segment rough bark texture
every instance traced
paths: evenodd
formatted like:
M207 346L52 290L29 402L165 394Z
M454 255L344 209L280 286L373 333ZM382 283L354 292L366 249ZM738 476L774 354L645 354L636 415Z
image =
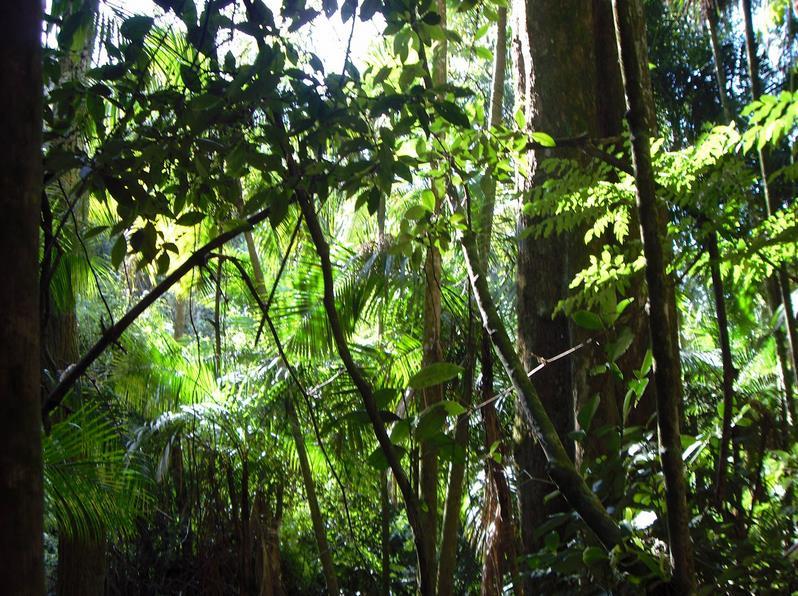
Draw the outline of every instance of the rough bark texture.
M677 593L690 594L695 592L695 576L691 543L688 526L690 518L687 502L680 436L680 410L682 385L680 371L678 343L676 337L677 324L672 290L668 286L667 267L663 228L655 191L655 183L650 154L650 130L646 115L653 104L647 79L648 61L645 37L636 32L635 22L642 21L642 9L637 0L613 0L614 12L628 106L627 118L631 135L632 153L637 189L637 202L646 263L646 276L650 299L650 324L654 362L654 376L657 398L657 413L661 462L665 483L667 518L673 573L672 584Z
M592 138L615 137L621 132L624 107L623 90L615 43L611 3L606 0L556 2L552 0L516 0L513 7L515 21L513 41L518 103L523 108L529 130L546 132L556 138L586 136ZM568 296L568 287L573 275L588 263L588 250L583 241L583 231L554 236L543 239L529 236L519 242L518 265L518 343L523 364L528 371L538 365L540 358L548 358L563 352L586 337L583 332L572 328L567 317L562 314L552 316L557 303ZM601 393L600 409L595 418L597 426L619 424L620 410L613 379L592 377L589 372L604 355L586 350L544 368L537 374L540 397L570 456L574 455L574 444L565 437L574 427L574 413L592 394ZM515 455L519 470L521 527L524 550L530 553L541 546L534 538L534 530L548 515L563 505L554 501L544 506L543 499L552 489L546 478L546 459L540 447L523 438L516 443ZM528 157L530 165L529 176L519 182L522 191L542 185L546 178L540 163L548 157L580 158L579 150L559 146L553 149L535 149ZM640 339L627 358L641 360L645 348L645 334L636 334ZM522 215L519 230L535 224L535 218ZM644 327L642 316L632 319ZM601 452L602 447L594 440L590 443Z
M589 43L573 43L592 39L592 11L582 1L518 0L513 7L516 24L514 28L515 42L520 51L516 61L516 69L520 71L517 101L523 105L527 125L531 131L543 131L554 137L570 137L590 132L595 103L589 91L594 85L593 53ZM571 346L569 319L561 313L552 317L557 303L567 296L570 278L569 239L559 235L540 240L533 235L519 241L517 275L518 337L519 352L525 371L534 368L540 359L561 353ZM521 434L515 446L515 457L519 470L519 496L522 543L527 554L541 546L534 538L534 530L562 504L554 501L544 506L544 498L552 489L546 474L547 461L542 449L527 434ZM540 372L538 385L540 399L569 455L573 457L573 443L565 437L573 429L574 389L572 382L572 360L564 359ZM530 175L521 182L524 191L544 183L544 175L540 164L552 152L536 149L529 155ZM524 215L518 225L521 230L537 223L534 218Z
M31 0L9 0L0 4L0 20L6 28L0 44L0 136L9 150L0 167L0 250L3 256L0 302L3 306L3 315L0 319L0 562L0 587L7 594L42 594L44 590L43 547L43 502L41 440L40 349L38 267L38 228L42 187L41 144L42 83L41 70L41 5Z
M106 542L105 537L84 539L62 535L59 539L58 546L58 564L56 592L59 596L102 596L105 592L105 587L107 571L106 564Z

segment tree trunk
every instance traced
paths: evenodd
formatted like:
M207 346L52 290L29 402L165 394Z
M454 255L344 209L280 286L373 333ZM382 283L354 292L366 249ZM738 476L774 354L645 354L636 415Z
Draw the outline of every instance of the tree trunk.
M504 586L504 577L507 572L512 574L515 594L523 595L523 583L519 581L516 560L516 531L512 498L503 463L489 457L486 464L486 475L487 483L483 517L487 532L483 553L481 592L485 595L501 593ZM482 408L482 415L485 432L485 446L487 451L493 450L501 456L507 455L494 401L493 380L493 355L489 336L483 328L481 335L480 358L481 372L480 401L485 404ZM492 128L501 124L506 76L507 38L507 9L501 6L498 10L496 43L495 47L488 127ZM497 185L494 177L489 175L481 180L484 199L480 206L478 220L478 247L482 271L488 273L496 192Z
M413 533L419 567L420 591L423 596L432 596L435 592L435 575L426 551L427 542L425 535L428 530L423 524L420 503L403 468L388 434L377 405L373 389L353 357L346 341L338 314L336 305L329 248L310 197L300 190L297 194L299 203L312 240L319 258L323 277L324 294L323 302L337 351L362 400L379 445L386 459L405 502L405 508L409 524ZM289 169L296 172L298 168L291 154L287 152L286 157L289 164Z
M679 594L691 594L695 592L695 576L689 528L690 513L688 508L680 434L681 379L673 292L668 282L664 231L655 192L655 182L650 153L650 133L647 115L652 106L648 73L648 61L645 37L636 31L635 23L643 20L641 5L635 0L613 0L614 12L628 108L627 118L631 135L632 153L637 189L637 203L646 264L646 276L650 299L650 323L656 392L660 454L665 482L668 527L673 574L672 585Z
M307 455L306 445L300 426L293 400L289 397L285 402L287 414L299 461L315 537L329 594L339 594L340 590L327 538L325 525L318 502L315 484ZM266 285L262 266L252 232L244 233L253 273L255 288L262 300L268 300Z
M313 528L325 578L328 594L335 595L340 594L336 572L334 566L323 520L316 492L315 484L307 455L304 436L300 427L298 417L291 397L287 397L286 402L286 410L299 461Z
M454 440L454 451L451 462L443 520L437 582L437 596L450 596L453 592L454 576L456 564L457 547L465 472L466 471L469 428L469 408L472 402L476 346L475 339L476 335L472 318L469 312L465 368L461 404L467 411L457 417Z
M549 417L535 388L528 376L499 315L490 293L484 273L480 270L475 234L470 231L464 231L461 240L467 271L481 315L483 326L489 334L492 343L519 399L518 404L528 428L541 447L547 459L548 474L570 505L582 518L588 527L608 550L619 544L622 538L621 530L617 523L607 512L597 497L587 486L584 480L579 474L559 438L556 428Z
M584 90L592 87L592 54L588 44L573 41L591 39L591 12L582 1L527 0L516 2L513 8L517 79L519 83L516 101L523 107L528 128L533 131L543 131L555 137L575 136L588 131L587 116L590 100ZM553 235L543 241L530 234L519 241L517 271L518 346L524 370L531 370L544 358L563 352L571 345L569 321L564 314L553 315L557 303L567 296L570 279L569 238L563 235ZM553 490L546 473L547 459L542 448L526 433L519 433L520 440L515 444L515 459L518 466L519 500L522 545L526 554L534 553L542 544L534 536L535 529L551 514L562 508L562 501L555 500L545 504L544 497ZM573 430L574 388L572 384L571 360L566 359L542 370L537 385L541 402L549 416L569 457L574 455L573 443L566 435ZM544 182L545 176L540 163L552 153L537 149L529 155L529 177L519 182L524 193ZM539 222L537 218L521 215L519 232Z
M390 502L388 488L388 474L385 472L378 477L380 495L381 509L381 570L380 574L381 580L381 592L382 596L390 596L391 578L390 561L391 557L390 534L391 517Z
M0 19L7 27L0 43L0 106L3 116L0 126L0 137L5 145L11 148L0 167L0 250L3 254L0 299L4 311L0 321L0 513L0 583L7 594L42 594L44 589L43 546L43 495L41 437L41 390L38 267L38 230L42 184L41 135L42 130L41 5L30 0L9 0L0 4Z
M104 536L99 538L89 537L85 539L60 534L58 545L58 563L56 593L60 596L101 596L105 594L106 572L106 540Z
M719 506L723 503L727 462L729 455L729 446L732 430L731 425L734 406L734 391L733 387L736 375L733 364L729 332L729 327L725 304L724 285L720 270L720 259L717 242L717 234L712 231L706 241L709 256L714 298L722 360L723 378L723 402L724 408L721 439L718 456L715 480L716 499Z
M552 0L517 0L513 7L515 19L514 40L517 99L524 111L528 128L558 137L586 136L593 138L618 135L622 127L623 93L614 40L611 5L608 0L556 2ZM569 234L552 235L544 240L529 236L519 241L517 286L519 352L526 370L532 370L542 359L562 353L583 338L562 312L553 317L556 304L568 296L570 280L587 262L587 249L583 240L584 234L577 231ZM594 355L585 351L545 367L537 375L540 398L570 456L575 456L575 447L566 435L574 429L574 413L584 401L598 391L602 393L598 418L608 424L618 423L620 410L612 394L611 380L599 388L589 372L596 364ZM528 439L517 442L515 454L519 470L521 529L524 550L527 554L542 546L534 537L535 529L552 513L562 507L562 502L552 501L544 505L544 497L552 490L546 475L546 458L540 447ZM581 158L576 148L535 149L529 156L530 176L519 183L523 192L545 183L546 174L540 164L548 157ZM524 215L519 223L519 231L539 222L535 217Z
M708 8L705 15L707 25L710 35L711 47L716 81L718 86L719 98L726 123L731 122L733 113L731 107L726 89L726 77L721 48L719 41L718 30L719 17L717 7L713 5Z
M430 244L427 249L424 267L425 289L424 300L422 345L423 349L422 366L425 367L443 361L443 350L441 342L441 282L442 276L441 255L433 237L429 237ZM435 569L438 528L438 452L436 444L430 440L420 440L419 445L419 480L418 484L419 498L424 505L421 511L422 522L425 528L427 566L431 571ZM445 38L436 45L433 57L433 84L438 87L447 83L447 44ZM421 400L418 410L423 410L443 400L443 385L437 385L422 390L420 394ZM436 9L441 18L441 26L446 27L446 0L437 0ZM441 197L436 195L435 210L439 212L441 205Z

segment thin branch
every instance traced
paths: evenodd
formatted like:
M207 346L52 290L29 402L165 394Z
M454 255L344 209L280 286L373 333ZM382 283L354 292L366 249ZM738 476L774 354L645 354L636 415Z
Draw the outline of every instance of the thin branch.
M110 345L118 340L122 334L144 311L173 286L185 275L195 267L204 263L208 256L215 250L245 231L249 230L269 216L270 208L267 208L247 218L244 223L218 236L204 245L190 256L178 267L146 295L118 321L106 330L100 338L79 361L67 369L59 382L49 395L43 406L43 413L45 417L60 404L68 392L77 381L105 350Z

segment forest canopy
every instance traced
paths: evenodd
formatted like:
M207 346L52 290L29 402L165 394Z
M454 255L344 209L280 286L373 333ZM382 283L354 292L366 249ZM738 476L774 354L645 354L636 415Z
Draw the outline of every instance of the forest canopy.
M0 135L11 154L0 170L0 303L0 583L9 594L543 594L798 594L798 387L798 269L796 4L788 0L282 0L47 0L5 0L0 9L8 34L0 43Z

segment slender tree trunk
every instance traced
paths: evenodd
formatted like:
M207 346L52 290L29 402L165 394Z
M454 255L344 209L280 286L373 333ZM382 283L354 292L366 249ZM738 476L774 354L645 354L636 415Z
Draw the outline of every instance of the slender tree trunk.
M222 284L223 260L219 259L217 264L214 307L214 363L215 375L218 379L222 373L222 319L221 315L222 295Z
M631 135L632 153L637 189L637 203L646 264L646 275L650 299L650 321L657 404L660 456L665 481L668 527L673 573L672 585L679 594L691 594L695 592L695 575L689 529L690 512L687 503L686 486L681 450L680 426L681 382L678 345L676 337L677 322L674 315L675 308L669 288L663 228L655 191L655 182L650 153L650 134L646 114L651 109L650 88L646 89L648 61L645 37L635 33L635 20L643 20L641 5L635 0L613 0L616 27L628 108L627 117Z
M729 327L725 304L724 285L720 270L720 259L717 242L717 234L713 231L706 240L706 244L709 256L714 298L722 360L723 378L723 402L724 408L721 439L719 450L715 481L716 498L718 505L722 504L724 496L727 460L729 456L729 446L732 430L731 425L734 406L734 390L735 372L733 364L729 332Z
M298 200L306 223L320 261L323 278L324 292L323 302L337 351L347 371L361 396L378 442L384 454L405 502L405 508L409 524L413 533L419 567L420 591L423 596L432 596L435 592L435 574L427 554L425 533L429 530L423 525L420 503L403 468L388 434L376 403L372 387L352 356L342 329L336 306L329 246L325 238L310 198L303 191L298 191ZM298 169L291 154L286 154L290 169L294 172Z
M483 595L501 593L504 583L504 575L509 571L512 575L515 594L523 595L523 583L519 581L516 559L516 531L512 499L503 464L493 458L489 458L486 464L487 482L484 517L489 531L483 552L481 591ZM481 335L480 364L482 377L480 391L480 401L487 404L482 407L483 424L485 429L485 446L488 451L492 449L501 456L506 454L495 404L493 388L493 354L489 336L483 328ZM495 47L488 127L495 127L501 124L507 65L507 9L501 6L498 11L496 43ZM482 186L484 199L479 209L478 224L478 242L481 270L488 273L496 192L497 185L494 176L483 177Z
M740 0L740 6L743 18L749 76L753 99L758 100L763 93L763 89L759 71L757 51L757 44L753 24L751 0ZM792 360L793 371L798 371L798 331L791 298L791 286L786 266L781 264L776 273L781 302L784 308L787 334ZM771 169L765 147L758 147L758 153L762 182L762 186L768 217L778 211L780 207L776 198L771 191L769 177Z
M286 410L298 457L314 532L318 548L327 587L328 594L335 595L340 594L337 577L316 492L315 484L308 458L304 438L292 398L288 397L286 401Z
M726 89L726 80L725 69L723 63L723 58L718 33L719 18L716 6L711 6L706 11L705 18L710 35L711 48L716 80L718 86L719 98L726 123L731 122L733 113Z
M187 302L184 297L177 295L175 297L174 322L173 336L175 340L180 340L183 336L185 332L186 310Z
M453 592L461 507L467 458L470 410L457 417L454 440L454 453L451 463L443 520L437 582L437 592L439 596L450 596ZM475 332L472 318L469 314L468 327L467 349L461 404L468 410L472 401L476 349Z
M442 272L441 255L434 238L430 238L431 243L427 249L424 268L425 285L422 347L423 351L422 366L428 366L443 361L443 350L441 340L441 288ZM424 505L421 511L421 515L425 529L427 564L431 570L435 570L438 529L438 452L436 444L430 440L420 440L419 445L419 498ZM447 43L445 39L436 45L433 57L433 83L436 87L447 83ZM437 385L422 390L420 394L421 399L420 410L431 406L443 400L443 385ZM437 0L436 9L441 18L441 26L446 27L446 0ZM441 196L436 196L435 210L439 212L441 205Z
M600 541L608 550L619 544L622 538L621 530L617 523L607 512L597 497L588 487L576 469L560 439L555 426L548 415L536 390L528 376L499 315L488 287L484 272L480 270L478 252L475 235L470 231L464 231L461 242L469 277L481 315L483 326L489 334L491 341L519 399L518 405L531 433L540 445L548 461L548 474L573 509L578 513Z
M390 596L391 578L390 561L391 557L390 534L391 517L388 481L388 475L386 471L380 474L378 481L379 483L381 510L381 570L380 574L381 580L381 594L384 596Z
M333 594L339 594L340 590L331 552L327 538L326 529L317 497L315 484L307 455L306 445L293 400L289 397L285 401L286 410L299 461L314 532L327 587L328 593ZM268 300L267 290L262 266L252 232L245 232L245 239L252 267L255 288L262 300Z
M41 137L42 123L41 24L41 4L30 0L8 0L0 4L0 20L7 28L0 42L0 136L5 146L11 148L0 166L0 248L3 255L0 300L4 311L0 321L0 562L0 585L7 594L42 594L44 589L43 544L43 495L41 437L41 390L38 267L38 228L42 187Z

